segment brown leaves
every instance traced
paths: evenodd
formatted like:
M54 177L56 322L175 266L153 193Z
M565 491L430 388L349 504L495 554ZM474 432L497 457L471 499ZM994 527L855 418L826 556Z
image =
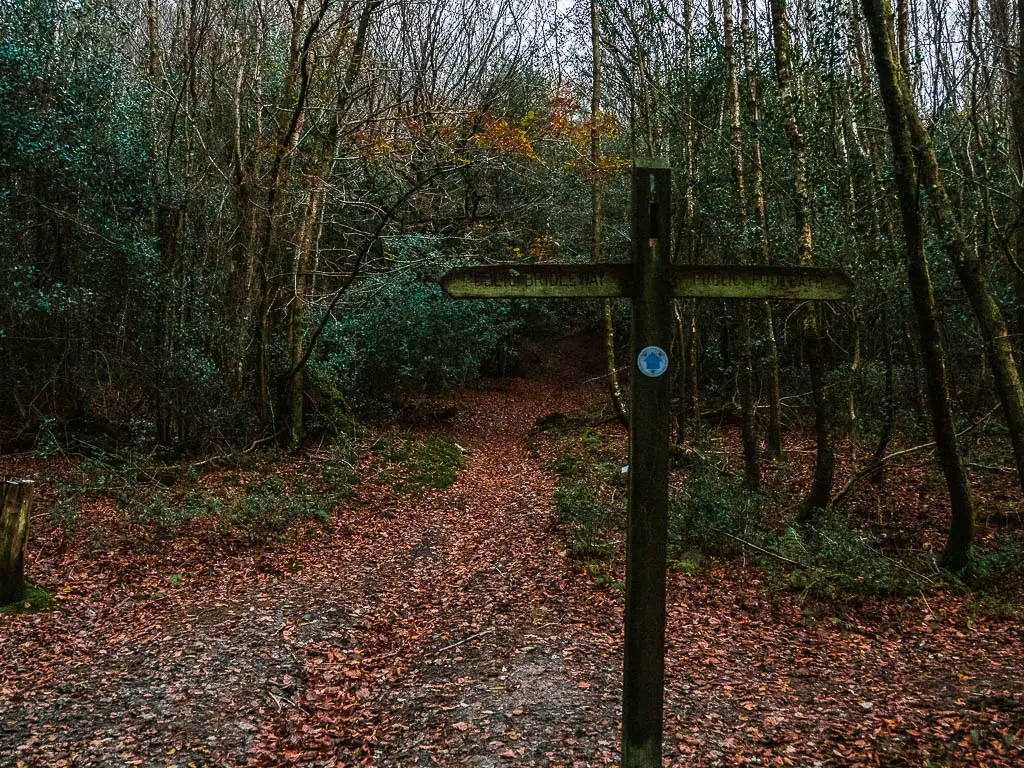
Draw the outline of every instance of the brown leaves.
M572 412L604 396L568 374L566 382L520 381L456 395L455 438L472 451L455 487L415 498L401 496L385 483L363 482L358 501L336 512L331 530L276 549L221 553L198 541L158 556L127 551L90 558L80 548L59 552L55 532L39 527L31 568L56 590L61 610L0 620L0 763L18 765L123 764L158 765L408 765L609 766L618 764L621 656L621 593L599 588L568 566L549 529L551 481L525 446L531 424L552 411ZM670 765L983 765L1008 768L1024 762L1024 644L1015 621L971 617L959 597L930 594L927 604L882 600L842 609L799 602L798 595L766 593L760 574L739 562L703 568L696 576L669 576L665 751ZM168 585L168 573L185 574L178 588ZM804 467L793 462L794 483L804 477Z

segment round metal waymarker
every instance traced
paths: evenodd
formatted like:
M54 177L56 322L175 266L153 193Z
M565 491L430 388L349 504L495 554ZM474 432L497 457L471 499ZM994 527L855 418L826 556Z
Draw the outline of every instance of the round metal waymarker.
M663 349L657 346L648 346L641 351L637 359L637 365L641 373L649 377L658 377L665 373L668 367L668 356Z

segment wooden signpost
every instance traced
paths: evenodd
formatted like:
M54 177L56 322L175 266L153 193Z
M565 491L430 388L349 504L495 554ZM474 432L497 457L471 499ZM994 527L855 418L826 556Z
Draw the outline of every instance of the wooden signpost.
M679 297L711 297L737 299L844 300L853 297L853 284L838 271L810 268L723 266L673 266L670 262L671 207L669 166L655 160L636 160L632 174L632 264L585 265L493 265L452 270L440 283L453 298L589 298L622 297L632 299L632 361L635 366L630 387L629 489L625 602L625 639L622 720L622 768L660 768L662 747L668 475L668 453L671 421L669 377L663 375L671 364L666 353L670 348L672 299Z

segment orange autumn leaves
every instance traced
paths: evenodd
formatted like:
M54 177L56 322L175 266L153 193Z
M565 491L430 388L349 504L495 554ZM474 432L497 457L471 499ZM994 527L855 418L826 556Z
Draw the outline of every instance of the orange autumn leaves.
M382 125L380 131L362 131L354 136L359 156L368 160L407 156L440 151L453 162L467 163L481 154L495 158L527 161L544 165L560 161L564 168L578 168L587 180L615 175L629 166L628 158L612 154L601 154L595 166L588 157L592 131L595 127L598 139L613 138L620 132L619 120L610 113L581 114L579 102L562 88L550 96L543 113L530 109L518 119L501 116L486 110L475 110L460 114L448 113L448 118L440 120L420 119L404 115Z

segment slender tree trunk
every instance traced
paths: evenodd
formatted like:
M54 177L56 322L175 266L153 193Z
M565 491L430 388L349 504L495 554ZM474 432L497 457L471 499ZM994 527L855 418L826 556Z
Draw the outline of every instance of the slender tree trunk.
M743 53L750 118L751 156L751 195L754 215L752 225L753 242L751 263L769 265L766 233L767 221L760 136L760 101L757 76L758 72L755 55L756 31L749 10L749 0L740 0ZM768 344L769 420L767 431L767 454L770 459L777 460L783 456L781 425L781 403L779 361L771 305L766 300L761 307L760 318Z
M880 487L884 486L885 478L885 465L881 461L885 455L895 429L896 413L894 365L892 346L889 330L888 315L883 312L882 321L882 328L885 371L885 418L878 442L872 457L874 468L869 480Z
M860 323L858 317L854 317L854 350L849 372L849 385L847 417L848 423L848 438L850 442L851 455L855 458L857 453L858 429L858 420L855 395L856 384L862 364Z
M593 62L591 104L590 149L591 169L593 176L591 189L592 197L592 261L597 264L605 262L601 243L601 190L600 149L601 69L600 17L597 0L591 0L590 9L592 53ZM615 413L624 426L629 427L629 421L617 371L612 306L610 298L602 301L602 328L609 393Z
M790 146L794 169L794 212L798 234L797 251L801 265L814 266L812 229L810 219L810 200L807 176L807 155L806 142L798 124L790 58L790 36L786 12L787 0L771 0L776 70L780 93L784 126ZM804 500L800 517L805 522L812 517L815 510L823 509L829 504L834 477L835 458L831 423L831 406L826 388L825 348L820 327L819 310L812 308L805 313L804 332L815 409L816 465L811 488Z
M304 433L303 397L304 393L303 371L300 364L304 355L305 306L311 247L317 224L321 190L314 185L305 208L294 259L294 274L293 295L289 307L290 362L293 373L288 382L289 416L289 444L294 448L301 444Z
M730 117L732 150L731 154L735 196L736 235L742 245L748 225L747 204L744 182L744 164L738 67L734 35L733 0L724 0L723 29L724 52L727 80L727 109ZM742 300L739 307L739 349L738 381L741 409L741 434L743 449L745 482L748 487L757 489L760 485L759 451L755 415L753 360L750 323L750 303ZM741 261L747 262L747 252L741 245Z
M303 406L304 365L307 358L304 341L305 325L305 302L311 250L317 238L315 234L326 191L335 167L335 161L342 137L345 119L351 105L353 87L361 69L367 36L373 14L380 5L379 0L368 0L361 11L349 60L337 99L328 138L323 147L316 174L312 177L308 199L300 226L294 261L294 292L289 307L290 368L285 380L285 390L289 406L289 442L294 448L300 444L304 433Z
M967 565L973 540L975 519L972 493L961 459L954 426L944 352L924 244L924 225L920 202L920 182L905 101L911 99L894 54L889 0L863 0L863 8L871 40L881 94L893 147L894 176L902 214L908 257L908 275L918 326L937 456L945 476L951 503L951 525L943 560L945 566L958 571Z

